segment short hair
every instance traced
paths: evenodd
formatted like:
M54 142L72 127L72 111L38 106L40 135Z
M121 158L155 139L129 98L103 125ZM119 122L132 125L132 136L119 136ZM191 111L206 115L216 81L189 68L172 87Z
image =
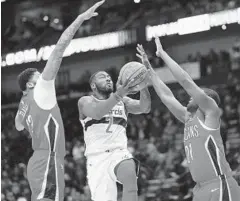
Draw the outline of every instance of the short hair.
M35 72L37 72L37 69L35 68L28 68L26 69L19 74L17 80L18 78L18 83L21 90L24 91L26 90L26 86L27 82L31 79Z
M218 106L221 104L219 103L221 103L219 94L215 91L209 88L202 88L207 95L213 99L214 99Z
M89 80L89 84L91 85L93 81L94 80L96 75L100 72L106 72L104 71L98 71L93 74L91 76Z

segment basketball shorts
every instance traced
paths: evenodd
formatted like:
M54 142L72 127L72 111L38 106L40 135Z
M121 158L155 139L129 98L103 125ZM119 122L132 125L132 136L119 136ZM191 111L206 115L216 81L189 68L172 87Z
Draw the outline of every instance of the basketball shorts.
M62 157L56 156L56 153L52 152L50 156L48 151L42 150L40 151L35 151L30 159L28 163L27 170L27 176L32 194L31 196L31 200L34 201L45 198L55 201L63 201L64 197L64 186L65 188L64 179L64 158Z
M133 157L131 153L126 149L115 149L115 150L92 155L91 156L87 156L87 174L88 184L90 188L91 193L91 197L93 201L117 201L117 183L115 182L119 182L114 172L115 167L121 162L121 161L129 159L133 159ZM136 167L137 174L138 172L139 164L136 164L137 168Z
M240 188L237 183L235 179L232 177L227 177L223 174L222 176L214 180L200 184L198 184L194 187L193 192L193 201L239 201L240 199Z

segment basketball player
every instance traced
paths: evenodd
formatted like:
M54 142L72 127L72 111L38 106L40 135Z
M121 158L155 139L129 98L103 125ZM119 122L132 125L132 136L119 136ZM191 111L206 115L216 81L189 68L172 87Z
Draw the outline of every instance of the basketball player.
M83 22L98 14L94 12L103 2L102 0L82 14L78 16L76 20L64 31L50 57L41 75L36 69L29 68L23 71L18 77L20 87L23 93L15 120L15 126L18 131L25 129L29 132L32 138L32 147L34 152L28 163L27 170L27 176L30 186L32 194L31 201L42 200L62 201L64 198L64 169L65 143L64 128L59 108L57 103L56 96L55 86L54 82L61 63L63 54L75 33Z
M145 66L149 68L151 81L156 92L162 101L174 115L178 119L185 124L184 133L184 143L187 162L193 179L197 183L193 191L193 201L238 201L240 198L240 189L236 182L232 176L232 171L225 157L223 144L220 133L220 121L221 111L219 107L220 99L218 94L213 90L206 88L202 89L196 85L189 75L164 51L158 37L155 41L157 48L156 55L163 59L176 79L191 97L187 107L182 106L174 96L170 89L160 80L152 68L142 46L138 45L137 49L138 53L137 56L142 59Z
M97 201L117 201L117 187L116 182L123 184L123 201L137 201L137 180L138 164L135 165L135 162L132 156L127 149L127 138L126 134L127 118L129 113L135 114L148 113L151 107L151 101L149 92L147 88L142 89L140 92L140 100L135 100L125 96L134 90L130 88L132 81L127 82L123 85L118 85L116 92L113 94L113 83L111 77L105 71L99 71L92 75L90 79L90 83L93 94L92 96L85 96L79 99L78 103L79 113L79 117L84 129L84 138L86 146L85 156L87 157L87 174L88 182L91 192L92 200Z

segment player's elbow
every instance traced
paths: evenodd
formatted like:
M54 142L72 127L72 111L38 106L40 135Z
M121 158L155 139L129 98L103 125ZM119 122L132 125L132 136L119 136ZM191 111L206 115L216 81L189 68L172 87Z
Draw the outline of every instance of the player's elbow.
M146 114L150 113L151 109L151 104L142 109L142 113Z
M15 127L17 131L20 131L24 130L24 129L23 125L19 124L21 123L15 122Z

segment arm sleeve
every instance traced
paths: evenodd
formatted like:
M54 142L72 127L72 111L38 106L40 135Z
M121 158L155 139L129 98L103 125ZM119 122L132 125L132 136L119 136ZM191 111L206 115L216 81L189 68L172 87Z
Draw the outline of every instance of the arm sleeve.
M55 85L55 79L47 81L42 78L42 76L41 74L38 80L34 89L33 96L35 101L39 107L45 110L49 110L53 108L57 103Z

